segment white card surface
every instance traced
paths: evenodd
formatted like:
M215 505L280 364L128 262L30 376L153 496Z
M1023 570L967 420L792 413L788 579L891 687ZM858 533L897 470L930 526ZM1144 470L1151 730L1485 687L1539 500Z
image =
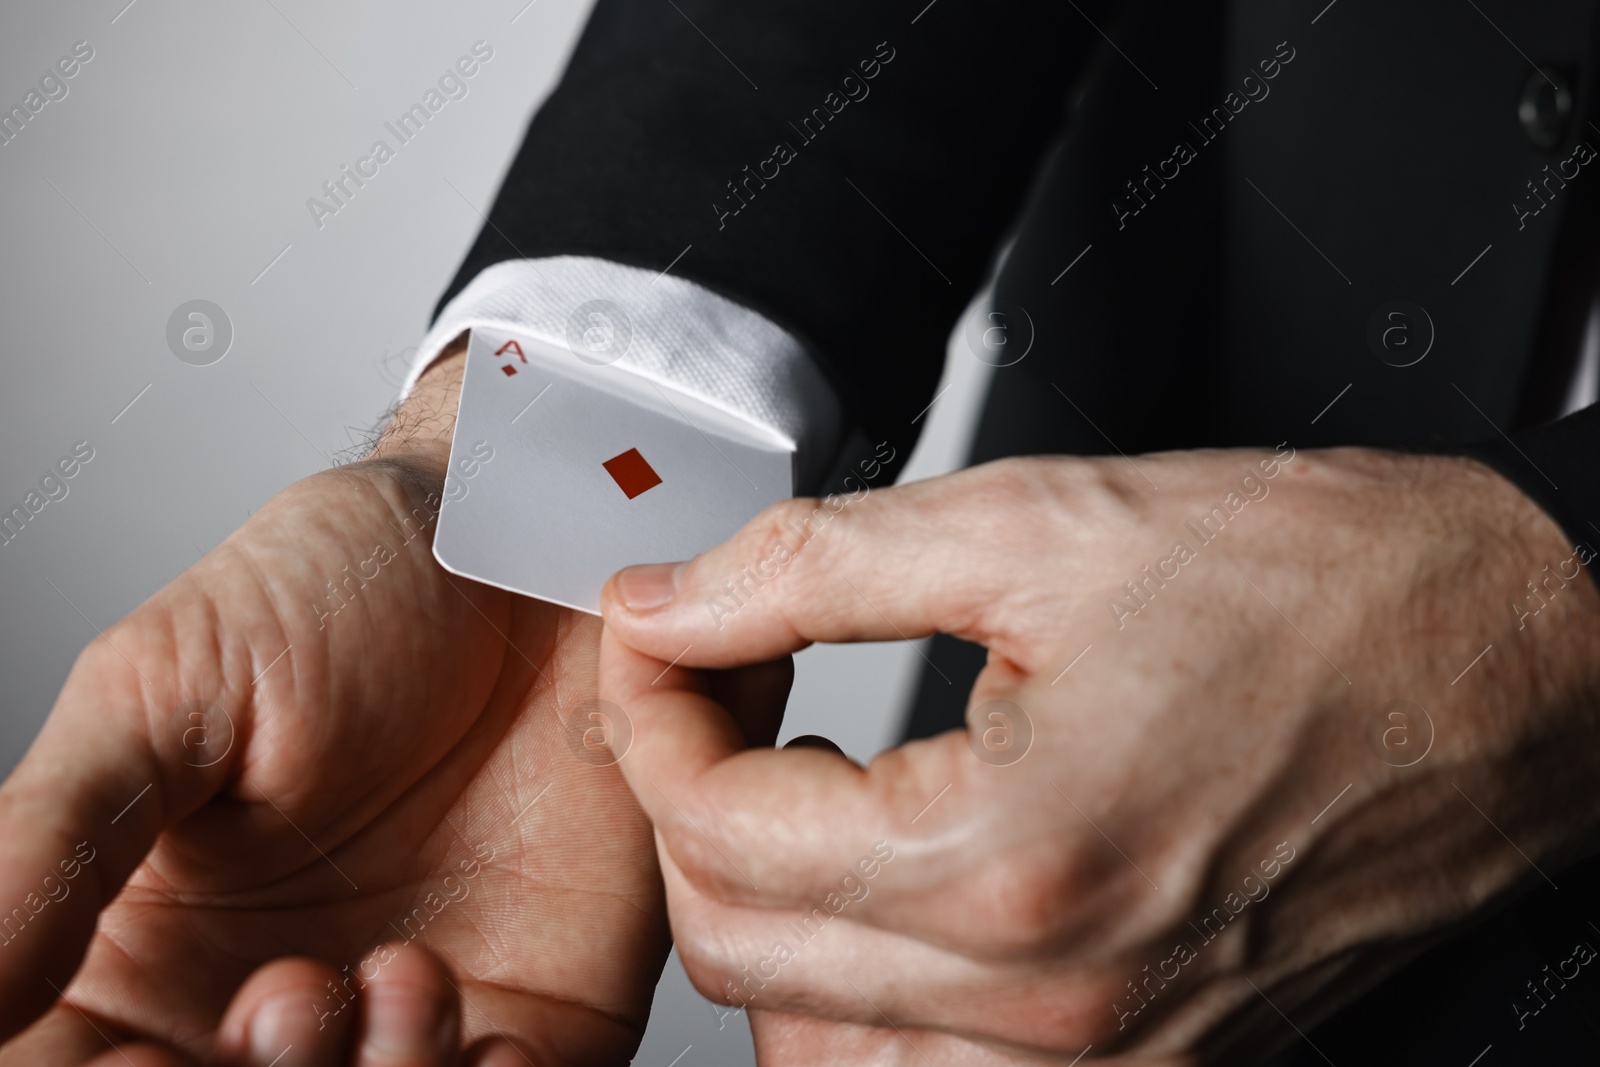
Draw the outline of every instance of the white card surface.
M472 330L443 503L434 542L434 555L448 571L508 590L596 614L602 586L615 571L634 564L685 560L727 539L765 506L793 495L793 445L776 432L614 365L596 366L577 357L567 347L497 330Z

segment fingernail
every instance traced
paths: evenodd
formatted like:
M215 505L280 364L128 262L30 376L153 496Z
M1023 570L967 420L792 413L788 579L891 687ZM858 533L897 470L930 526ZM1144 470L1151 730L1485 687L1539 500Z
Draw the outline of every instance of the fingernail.
M501 1039L482 1049L479 1054L481 1058L476 1061L479 1067L523 1067L533 1061L507 1039Z
M250 1061L260 1066L283 1061L280 1065L304 1061L294 1057L285 1057L285 1053L297 1044L305 1051L299 1055L311 1056L318 1043L316 1029L309 1024L316 1019L316 1002L297 996L280 996L266 1002L257 1009L249 1027Z
M443 1051L454 1047L457 1021L453 1012L441 1012L441 1007L419 991L398 987L371 990L367 1003L367 1031L358 1062L364 1067L400 1063L431 1063Z
M620 571L617 584L618 592L625 606L630 610L643 611L661 607L673 600L682 571L687 563L665 563L634 566Z

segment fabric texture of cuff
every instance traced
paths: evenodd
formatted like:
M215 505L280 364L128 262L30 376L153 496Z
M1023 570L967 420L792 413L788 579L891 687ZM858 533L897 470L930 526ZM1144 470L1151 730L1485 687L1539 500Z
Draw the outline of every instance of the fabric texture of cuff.
M581 346L591 353L620 351L614 365L666 387L681 391L786 437L796 446L796 492L811 492L828 471L848 430L838 398L802 342L760 314L689 281L596 258L561 256L504 261L484 269L441 311L421 344L401 392L402 399L450 341L475 326L512 330L561 347Z

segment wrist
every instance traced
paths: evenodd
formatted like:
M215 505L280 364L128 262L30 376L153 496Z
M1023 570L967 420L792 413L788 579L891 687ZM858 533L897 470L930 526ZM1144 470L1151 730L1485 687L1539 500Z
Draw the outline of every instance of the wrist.
M463 333L442 350L439 357L427 368L385 424L366 459L375 460L410 459L438 469L441 476L447 463L457 414L466 358L467 334Z
M1510 593L1509 616L1516 630L1525 632L1532 617L1560 603L1563 629L1568 623L1590 638L1600 633L1600 594L1588 569L1596 556L1590 545L1575 542L1544 508L1504 475L1475 459L1439 459L1440 463L1450 463L1461 469L1455 492L1458 498L1471 501L1481 543L1493 552L1495 545L1505 545L1510 568L1507 575L1517 579ZM1528 611L1519 610L1518 601L1526 599ZM1584 642L1594 651L1593 641Z
M1475 459L1450 456L1405 457L1411 476L1400 480L1405 499L1394 504L1411 512L1414 524L1424 530L1424 551L1414 565L1420 576L1433 572L1430 585L1452 605L1435 623L1466 628L1472 618L1486 641L1517 665L1516 669L1485 672L1500 675L1506 701L1542 701L1582 713L1580 695L1591 696L1600 675L1600 595L1586 570L1593 555L1587 546L1576 545L1541 505L1499 472ZM1416 490L1430 485L1419 500Z
M1535 808L1558 799L1562 813L1545 815L1564 830L1552 835L1551 859L1558 865L1600 849L1600 804L1589 785L1600 771L1600 594L1588 570L1594 555L1588 545L1576 544L1543 507L1504 475L1474 459L1440 461L1460 464L1457 498L1470 499L1477 522L1479 553L1487 560L1498 557L1499 564L1484 567L1499 578L1475 606L1491 620L1492 654L1505 658L1499 669L1486 672L1479 685L1498 677L1498 693L1481 712L1490 720L1510 716L1523 720L1516 734L1514 791ZM1516 806L1508 801L1502 810L1509 814Z

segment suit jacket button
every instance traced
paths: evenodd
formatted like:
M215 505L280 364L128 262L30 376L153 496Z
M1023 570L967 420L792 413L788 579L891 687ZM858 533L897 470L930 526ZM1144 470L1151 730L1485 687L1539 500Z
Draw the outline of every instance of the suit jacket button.
M1567 131L1573 111L1573 99L1567 78L1556 70L1545 68L1532 72L1526 80L1518 109L1518 117L1531 143L1541 149L1552 149L1561 143Z

